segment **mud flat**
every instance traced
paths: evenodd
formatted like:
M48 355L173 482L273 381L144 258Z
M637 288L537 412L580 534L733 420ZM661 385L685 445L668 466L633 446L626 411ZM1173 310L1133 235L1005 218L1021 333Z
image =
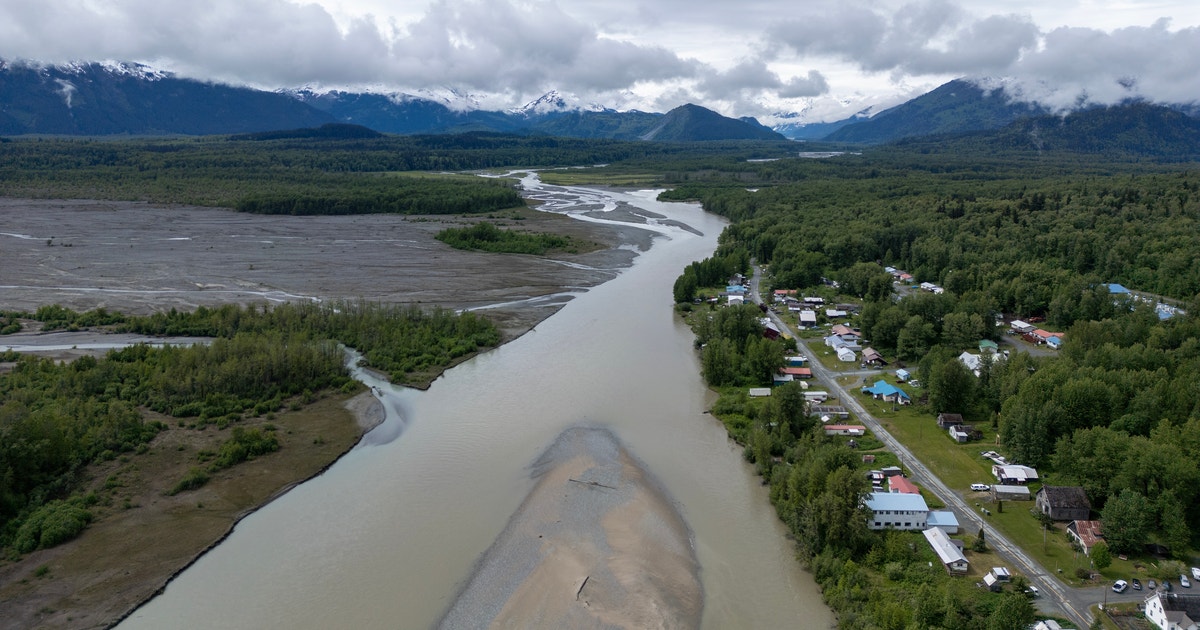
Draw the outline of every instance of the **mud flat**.
M439 624L441 628L692 628L699 627L704 602L698 565L687 526L657 482L629 455L609 430L574 427L563 432L533 467L536 485L497 540L478 563L475 572Z

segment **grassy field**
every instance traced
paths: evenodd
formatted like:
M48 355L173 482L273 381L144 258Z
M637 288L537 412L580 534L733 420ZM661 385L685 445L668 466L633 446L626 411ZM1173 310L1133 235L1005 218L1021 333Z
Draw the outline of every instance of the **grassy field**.
M566 170L546 170L539 173L540 179L547 184L556 185L600 185L620 187L642 187L663 186L663 178L660 174L631 172L613 172L601 169L568 169Z

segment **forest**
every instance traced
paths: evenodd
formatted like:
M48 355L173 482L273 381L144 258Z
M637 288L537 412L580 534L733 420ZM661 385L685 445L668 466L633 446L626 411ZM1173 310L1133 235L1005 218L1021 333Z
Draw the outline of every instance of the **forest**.
M90 521L89 505L99 499L78 493L87 464L143 453L149 441L167 426L143 419L142 408L180 419L180 425L195 430L231 428L229 439L205 463L175 485L175 493L205 484L209 474L279 448L277 440L268 433L236 426L243 418L273 413L295 399L310 400L316 391L353 391L360 386L349 377L339 343L358 349L366 365L389 374L396 383L426 383L435 372L499 342L499 333L489 321L471 314L360 302L316 305L307 303L241 307L234 305L137 317L98 312L78 313L50 305L24 317L42 320L47 329L72 329L84 324L149 335L213 337L212 343L187 347L138 345L111 351L99 359L87 356L65 364L30 356L4 356L15 365L0 377L0 546L21 553L58 544L76 535Z
M1193 375L1200 373L1200 173L1192 165L1037 155L949 155L891 146L867 155L845 155L821 161L786 160L742 165L711 160L664 197L700 200L706 209L732 219L713 257L687 267L675 283L674 296L683 311L695 311L694 296L724 285L731 272L749 272L748 260L767 265L770 289L795 289L864 305L856 322L869 345L918 369L928 413L961 413L970 421L998 427L1002 453L1063 483L1083 485L1114 553L1140 553L1143 542L1159 542L1187 559L1200 529L1200 390ZM973 601L952 584L933 586L937 581L877 562L891 535L847 535L848 515L833 526L823 521L853 509L844 499L862 492L860 464L819 435L787 399L759 404L729 393L714 407L771 487L771 498L845 627L1015 627L990 623L1002 604L976 601L977 610L965 616L962 606L930 606L928 602ZM695 324L705 379L713 386L763 386L771 382L765 366L779 357L752 328L753 307L736 307L710 314ZM1008 318L1030 318L1065 334L1062 350L1044 357L1015 352L1005 361L986 362L977 377L956 358L983 339L999 340ZM946 288L941 294L897 288L885 265ZM1153 308L1159 302L1181 309L1166 317ZM1132 295L1109 293L1110 282L1130 287ZM917 589L927 594L919 599L896 594Z
M517 253L543 255L553 250L574 252L578 250L578 246L571 237L545 233L533 233L510 230L497 227L491 223L478 223L472 226L463 228L448 228L437 233L435 238L457 249L484 251L498 253Z

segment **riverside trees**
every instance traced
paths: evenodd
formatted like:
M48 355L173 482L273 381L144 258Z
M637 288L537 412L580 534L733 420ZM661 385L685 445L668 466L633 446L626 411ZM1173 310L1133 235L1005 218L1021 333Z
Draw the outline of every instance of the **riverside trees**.
M111 351L100 359L86 356L66 365L28 355L17 358L12 370L0 375L0 547L11 546L21 552L67 540L88 523L89 496L74 495L88 463L136 455L167 426L163 422L144 420L142 408L177 418L196 429L233 426L232 435L205 464L175 486L178 492L203 485L208 474L280 447L272 434L235 426L242 418L276 412L290 399L306 401L322 390L353 389L338 342L360 349L369 365L390 374L396 382L422 382L430 373L500 341L496 328L475 314L361 303L285 304L273 308L228 306L185 313L173 311L146 317L110 317L123 330L145 334L210 336L213 342L184 348L138 345ZM38 312L67 326L78 319L56 308Z
M741 186L688 183L684 195L733 220L720 240L722 255L741 249L769 266L775 288L813 290L827 278L842 280L844 292L866 301L858 325L874 347L919 365L932 412L952 410L978 421L999 418L1001 443L1012 459L1052 471L1058 483L1083 485L1095 509L1120 529L1113 549L1136 550L1149 536L1185 551L1200 528L1200 393L1194 375L1200 373L1200 200L1198 172L1173 165L1083 162L1076 158L916 155L895 147L823 161L785 160L751 166L724 165ZM772 487L771 496L845 628L902 627L919 618L921 627L1002 627L1027 618L1028 602L992 600L925 575L913 556L902 556L898 568L877 561L887 538L869 534L862 543L824 538L809 493L825 488L800 470L819 469L824 480L838 470L836 448L815 431L795 436L764 419L763 404L728 395L714 407ZM1055 356L1035 357L1016 351L1008 359L984 364L976 377L954 358L983 339L999 340L998 316L1044 317L1050 330L1066 330L1064 348ZM894 298L871 284L883 264L905 269L921 280L945 286L945 294L916 292ZM1164 319L1147 303L1109 294L1107 284L1116 281L1156 295L1186 310ZM931 607L888 590L904 580L925 584L943 607Z

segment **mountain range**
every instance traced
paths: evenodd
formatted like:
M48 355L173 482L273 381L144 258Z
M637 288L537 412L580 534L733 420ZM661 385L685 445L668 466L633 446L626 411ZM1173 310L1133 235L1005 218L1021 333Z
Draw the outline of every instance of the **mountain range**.
M752 118L733 119L696 105L685 105L664 113L618 111L578 101L553 91L519 109L487 111L460 94L426 92L411 94L313 90L309 88L273 92L180 78L133 63L82 63L52 66L0 60L0 135L177 135L241 134L290 129L313 128L334 123L354 124L388 134L431 134L476 131L627 140L686 141L731 140L822 140L841 143L878 144L912 138L995 131L1005 146L1035 146L1072 126L1112 128L1114 117L1135 117L1142 133L1127 133L1128 139L1142 148L1171 146L1190 140L1200 107L1195 104L1156 108L1144 103L1127 103L1128 115L1112 114L1117 108L1091 108L1109 118L1105 123L1080 123L1087 118L1057 116L1038 105L1014 101L1001 88L990 89L966 80L954 80L908 102L877 113L865 110L838 122L806 123L801 114L778 114L773 129Z

